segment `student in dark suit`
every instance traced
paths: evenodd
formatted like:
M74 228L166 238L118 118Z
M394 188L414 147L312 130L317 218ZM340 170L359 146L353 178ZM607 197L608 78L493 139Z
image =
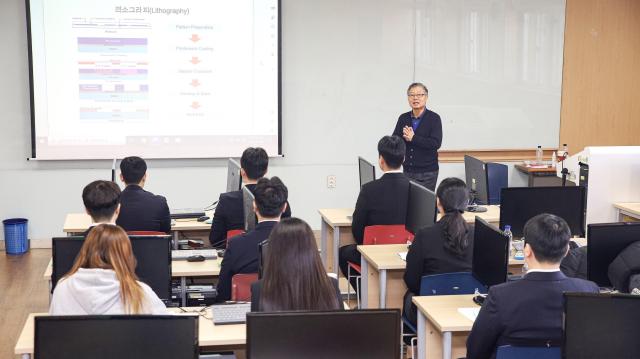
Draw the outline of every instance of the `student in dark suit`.
M473 254L473 227L468 225L462 215L468 205L468 190L463 180L456 178L446 178L439 184L436 194L438 211L443 216L437 223L423 228L418 231L408 252L406 260L406 268L404 279L408 289L404 298L404 310L407 317L415 326L417 319L417 310L411 300L414 295L419 295L421 278L425 275L471 271Z
M220 195L213 219L209 239L212 246L219 248L224 248L228 230L244 229L243 200L242 190L223 193ZM253 192L255 188L257 181L267 173L269 159L267 153L263 148L257 147L249 147L243 151L240 161L241 168L240 173L243 185ZM282 217L286 218L291 216L291 211L288 202L287 207Z
M379 165L384 173L382 177L363 186L360 191L352 218L352 232L356 243L360 245L363 243L365 226L373 225L386 225L405 224L409 189L409 181L401 171L401 167L404 160L405 148L404 140L396 136L385 136L378 143ZM339 262L341 271L346 277L348 272L348 261L359 264L361 259L355 244L342 246L339 251ZM352 287L356 288L355 280L352 280Z
M406 143L406 153L404 167L404 171L408 178L434 191L439 171L438 156L438 150L441 146L443 134L440 115L427 109L426 104L428 97L428 89L423 83L412 83L407 90L408 100L412 110L400 115L393 131L393 135L402 137Z
M91 217L92 222L89 228L84 232L85 237L93 227L99 224L115 224L120 211L120 200L121 192L119 187L115 182L101 180L97 180L90 183L83 189L82 198L85 208L86 213Z
M234 237L229 241L221 266L219 280L217 286L217 302L226 301L231 299L231 282L233 275L241 273L258 273L258 244L268 238L273 228L279 221L282 214L286 208L286 202L288 194L287 188L277 176L270 179L263 178L258 181L254 190L254 208L258 221L254 230Z
M549 214L540 214L527 222L523 231L525 242L524 254L528 272L521 280L506 283L491 287L470 334L467 341L467 359L486 358L494 358L497 347L504 345L522 345L526 346L547 345L560 345L562 338L563 304L563 292L586 292L597 293L599 289L595 283L581 279L567 277L559 270L560 262L568 251L571 234L568 225L562 218Z
M154 194L143 189L147 178L147 166L145 161L139 157L132 156L124 158L120 164L120 168L121 172L120 177L126 186L121 195L121 210L116 223L127 231L147 231L170 232L171 228L171 219L168 205L165 197Z
M251 285L251 311L258 311L328 310L339 310L342 302L337 279L329 277L321 261L313 232L307 223L297 218L287 218L276 225L263 248L263 278Z

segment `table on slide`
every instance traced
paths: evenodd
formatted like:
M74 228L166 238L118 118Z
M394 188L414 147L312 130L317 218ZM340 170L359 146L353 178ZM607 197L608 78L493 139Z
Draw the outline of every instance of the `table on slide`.
M180 277L181 300L182 306L186 306L186 280L188 277L219 276L222 258L218 257L217 259L210 259L200 262L189 262L185 260L174 260L171 265L172 275L173 278ZM49 293L51 293L51 289L52 263L51 259L44 273L44 277L49 283Z
M417 330L418 345L417 350L417 357L421 359L430 358L441 358L445 359L465 357L466 353L466 340L473 325L473 320L460 313L459 308L480 308L473 301L473 295L451 295L449 296L419 296L413 297L413 302L418 309Z
M244 347L246 340L246 324L215 325L211 318L211 310L207 309L204 316L200 316L198 326L198 341L201 348L221 349L240 348ZM24 359L31 358L34 352L34 317L49 315L46 313L31 313L27 318L14 349L14 354L19 355ZM185 307L184 311L198 313L203 307ZM184 312L178 308L170 308L169 311L176 313Z
M622 222L635 221L640 221L640 202L626 202L624 203L614 203L613 205L617 212L618 221Z
M177 245L179 238L179 234L183 232L191 232L208 231L211 229L211 225L204 222L198 222L196 218L189 218L187 219L176 219L171 228L173 239L174 249L177 249ZM63 228L63 232L70 236L72 235L84 233L90 226L92 222L91 217L85 213L71 213L66 215Z
M321 219L321 233L320 242L322 259L328 272L339 273L338 260L338 251L341 246L355 243L351 230L353 208L335 208L331 209L318 209ZM499 224L500 208L496 205L485 206L488 211L479 213L473 212L466 212L462 215L468 223L474 223L476 215L490 223Z

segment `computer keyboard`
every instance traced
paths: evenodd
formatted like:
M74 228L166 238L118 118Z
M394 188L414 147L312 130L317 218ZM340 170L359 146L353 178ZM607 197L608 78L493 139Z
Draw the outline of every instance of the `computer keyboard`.
M217 259L217 251L214 249L200 249L198 250L172 250L172 260L186 260L190 257L199 255L204 257L206 259Z
M237 303L235 304L223 304L215 305L211 306L213 323L217 325L224 324L237 324L246 322L246 313L251 311L251 303Z

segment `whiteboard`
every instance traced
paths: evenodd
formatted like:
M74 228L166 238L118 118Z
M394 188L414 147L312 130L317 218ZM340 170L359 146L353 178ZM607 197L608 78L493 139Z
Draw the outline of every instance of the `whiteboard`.
M427 106L441 116L443 123L443 149L451 150L468 149L515 149L558 146L559 138L565 7L565 0L538 0L534 1L496 0L473 1L465 0L417 0L415 11L415 80L426 84L430 91Z

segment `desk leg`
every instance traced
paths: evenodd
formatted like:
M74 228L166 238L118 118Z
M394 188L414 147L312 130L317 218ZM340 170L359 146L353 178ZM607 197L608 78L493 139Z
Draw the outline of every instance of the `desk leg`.
M340 228L339 226L335 226L333 232L333 271L339 276L340 272L339 267L339 255L340 233Z
M363 256L361 259L361 274L360 293L355 293L360 295L361 300L360 301L361 305L361 309L368 309L368 286L369 288L368 281L369 277L368 272L368 263Z
M619 222L623 222L624 218L624 215L620 209L617 209L617 214L618 220Z
M385 309L386 307L386 287L387 283L386 276L387 272L386 269L381 269L379 272L379 286L380 290L379 295L379 305L380 309Z
M417 358L422 359L426 358L426 318L424 314L418 309L417 324L417 336L418 340L417 347Z
M181 280L181 306L185 307L187 306L186 293L187 292L186 285L186 277L184 276L182 276L180 280Z
M328 256L327 252L328 248L327 241L328 241L327 237L328 225L322 217L321 218L321 224L320 231L321 229L320 238L321 256L323 264L325 265L326 269L328 269L329 265L328 260Z
M443 355L443 359L451 359L452 345L452 332L443 332L442 340L443 346L443 352L442 350Z
M173 240L173 249L175 250L179 249L179 231L174 231L172 232Z

